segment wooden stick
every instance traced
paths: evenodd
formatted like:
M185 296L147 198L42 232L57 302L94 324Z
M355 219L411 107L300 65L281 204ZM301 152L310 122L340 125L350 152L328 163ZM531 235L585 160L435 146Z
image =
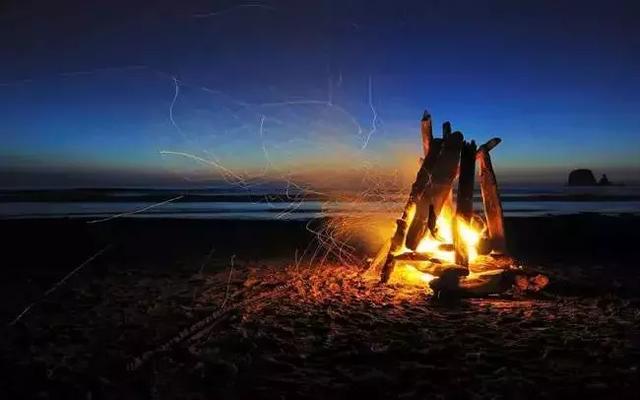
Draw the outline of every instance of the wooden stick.
M498 138L496 144L493 138L495 145L490 147L483 145L479 148L476 157L479 164L479 172L481 192L484 208L487 225L491 241L492 248L494 252L505 254L507 253L503 216L503 210L500 199L498 186L494 170L493 169L489 152L490 148L494 147L500 142Z
M501 139L496 137L494 137L481 146L478 150L484 150L488 152L501 143Z
M449 137L452 133L451 123L449 121L445 121L447 122L444 122L442 127L443 139L445 139Z
M477 147L474 141L469 142L465 142L461 150L458 186L458 191L456 201L456 216L453 220L453 228L455 255L456 264L468 267L469 259L467 248L460 233L459 224L462 221L470 223L473 213L473 194L475 170L475 162Z
M391 241L390 247L382 267L381 276L381 282L386 283L390 277L395 265L394 256L404 248L407 234L407 228L411 225L416 213L417 203L429 182L431 176L431 172L438 158L442 142L442 139L435 139L430 143L429 152L425 157L415 179L407 202L403 211L401 218L396 221L396 229ZM377 268L373 264L370 268Z
M421 122L421 133L422 137L423 153L425 157L429 154L429 148L433 140L432 126L432 122L431 117L427 110L425 110Z
M387 283L393 271L395 264L395 256L403 249L406 236L407 227L411 222L415 214L415 202L409 201L405 207L402 217L396 221L396 230L393 237L392 236L390 247L384 262L381 273L381 283Z
M477 148L476 144L473 140L470 142L465 142L461 150L460 163L460 171L458 185L458 191L456 201L456 212L457 216L461 217L466 221L470 221L473 215L473 194L475 171L475 161Z

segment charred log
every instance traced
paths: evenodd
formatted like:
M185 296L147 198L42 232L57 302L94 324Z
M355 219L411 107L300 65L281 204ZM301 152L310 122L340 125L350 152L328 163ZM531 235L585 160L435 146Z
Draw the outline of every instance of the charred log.
M474 141L464 143L461 150L460 161L460 166L458 184L458 191L456 201L456 216L453 220L453 232L456 264L468 266L469 262L469 254L460 233L459 222L463 221L469 224L473 215L473 194L475 170L475 163L477 147Z

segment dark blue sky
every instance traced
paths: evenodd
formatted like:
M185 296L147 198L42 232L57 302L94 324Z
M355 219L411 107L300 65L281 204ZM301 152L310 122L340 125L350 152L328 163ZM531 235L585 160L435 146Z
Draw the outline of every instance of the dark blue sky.
M392 168L399 149L405 149L412 160L419 154L418 122L424 107L430 110L438 124L447 119L468 136L481 141L497 135L504 139L494 156L499 173L509 179L562 181L570 168L589 167L614 179L638 181L640 172L640 11L633 1L281 1L245 1L75 2L9 1L0 6L0 168L0 185L101 185L170 184L203 169L205 159L209 177L249 177L266 172L281 176L303 168L312 170L344 163ZM175 152L201 157L198 161Z

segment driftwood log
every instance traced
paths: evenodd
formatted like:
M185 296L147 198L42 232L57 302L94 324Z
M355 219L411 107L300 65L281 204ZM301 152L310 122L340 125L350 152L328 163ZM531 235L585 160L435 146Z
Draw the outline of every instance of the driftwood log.
M417 202L416 214L407 232L406 245L410 250L415 250L428 229L434 233L436 220L441 210L451 191L452 184L456 176L460 159L460 152L463 141L463 135L459 132L450 133L450 124L446 122L443 126L443 131L442 148L438 155L429 180ZM430 156L433 154L430 149Z
M426 109L423 114L423 117L421 121L421 132L422 138L423 154L425 157L428 155L430 146L433 140L432 124L432 120L430 115Z
M507 252L503 219L503 210L499 194L499 190L494 170L491 161L489 151L500 143L500 138L493 138L479 148L476 157L478 161L480 186L484 208L487 227L491 243L491 247L494 252L504 254Z
M381 278L381 282L387 282L393 270L394 264L394 256L403 249L405 245L408 228L414 219L416 214L419 201L431 179L432 171L438 159L442 144L442 139L433 139L431 131L431 118L428 112L425 110L421 123L421 128L423 143L423 150L427 151L411 188L409 198L404 208L401 218L396 221L396 229L391 241L390 247L386 256L382 267Z
M452 218L455 255L456 264L467 267L469 263L469 255L465 244L461 236L459 224L461 220L470 225L473 214L473 195L475 171L475 164L477 147L474 141L468 142L465 141L462 147L460 159L460 165L458 183L458 189L456 201L456 218Z

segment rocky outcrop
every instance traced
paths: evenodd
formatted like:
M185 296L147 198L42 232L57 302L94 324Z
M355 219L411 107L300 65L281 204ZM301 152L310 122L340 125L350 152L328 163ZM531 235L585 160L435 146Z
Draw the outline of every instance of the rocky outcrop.
M608 179L606 175L607 174L603 174L599 181L598 180L598 185L603 186L607 186L611 185L611 183Z
M597 184L595 177L592 171L588 169L577 169L570 172L568 180L568 186L596 186Z
M608 186L613 185L608 179L606 174L603 174L599 181L596 181L595 177L592 171L588 169L577 169L570 172L568 180L568 186Z

